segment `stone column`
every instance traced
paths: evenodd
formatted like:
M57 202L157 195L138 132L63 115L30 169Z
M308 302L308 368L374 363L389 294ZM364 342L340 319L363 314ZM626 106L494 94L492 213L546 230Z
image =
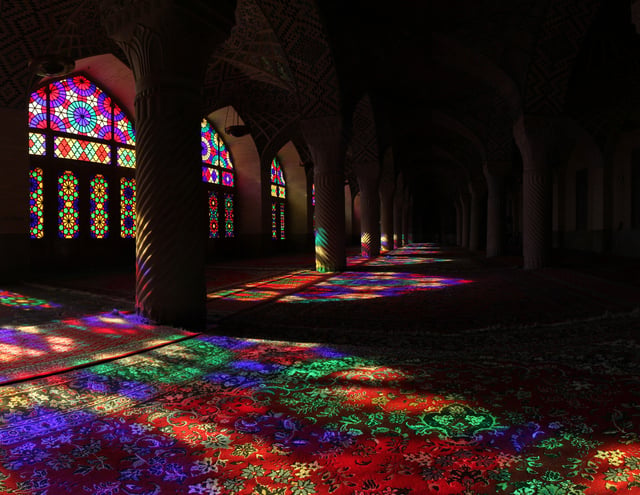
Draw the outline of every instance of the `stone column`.
M470 233L470 199L468 194L464 190L460 194L460 201L462 213L461 218L462 227L461 231L462 235L461 241L461 246L466 249L469 249Z
M523 165L523 245L524 269L537 269L548 265L550 261L551 233L552 193L548 150L553 134L550 123L542 118L522 117L514 124L514 136L522 155Z
M479 250L480 246L479 238L480 236L481 204L482 196L480 184L470 183L469 186L470 199L469 204L469 249L473 251Z
M137 1L123 4L110 3L105 20L106 30L125 52L133 70L136 88L136 201L136 309L138 314L154 322L197 330L204 329L206 321L206 296L204 275L207 223L203 200L201 179L200 122L202 118L201 95L202 83L210 51L227 37L228 32L217 29L203 23L213 19L205 17L211 12L196 12L178 2L161 1L152 9L142 9Z
M4 282L17 281L23 279L27 275L29 260L29 239L30 235L29 222L29 170L30 164L28 152L27 106L25 101L23 107L16 109L0 108L0 166L2 170L2 179L0 183L0 253L0 279ZM56 199L51 197L52 203Z
M339 117L320 117L301 121L302 131L309 147L314 165L314 179L316 195L315 217L316 225L315 247L316 263L316 270L323 273L342 271L346 269L346 250L344 180L344 170L345 148L342 132L342 125Z
M456 246L462 247L462 224L463 226L462 217L462 205L460 199L457 197L454 201L456 212Z
M410 204L410 195L408 189L405 189L403 201L402 241L402 245L405 246L409 244L410 230L410 219L412 215Z
M403 220L403 207L404 193L402 176L400 175L397 180L394 197L394 215L393 228L394 226L393 245L394 249L398 248L402 246Z
M372 258L380 255L380 201L378 191L378 182L377 173L379 169L378 163L353 165L357 172L357 176L360 192L361 224L361 253L363 257ZM374 173L367 173L371 171Z
M487 224L486 257L492 257L500 256L503 252L504 236L504 176L509 164L507 163L493 163L485 165L483 169L487 185Z
M379 189L380 207L381 233L381 251L386 252L393 249L394 225L394 199L395 183L393 175L393 170L389 167L384 167L382 173Z

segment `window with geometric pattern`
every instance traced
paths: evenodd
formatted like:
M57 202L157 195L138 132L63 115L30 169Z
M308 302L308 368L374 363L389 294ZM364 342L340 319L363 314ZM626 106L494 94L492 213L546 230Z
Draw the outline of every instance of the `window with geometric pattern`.
M117 192L123 179L135 186L134 172L135 164L135 132L132 123L120 105L82 73L71 76L46 82L30 95L28 114L28 151L31 157L30 190L31 238L40 239L57 231L60 238L67 239L81 238L106 239L113 228L111 220L122 223L135 223L135 205L131 211L117 210L119 203L109 196ZM57 226L53 220L54 216L46 213L53 208L57 209ZM131 227L129 237L135 236L135 227ZM46 224L49 217L51 225Z
M235 172L230 153L221 137L208 120L203 119L201 124L202 179L207 191L209 228L209 237L213 239L224 238L231 238L235 236L234 196L233 192L235 185Z
M275 156L272 162L270 171L271 193L272 203L271 207L272 219L272 239L277 240L284 240L286 237L286 185L282 168L278 158Z

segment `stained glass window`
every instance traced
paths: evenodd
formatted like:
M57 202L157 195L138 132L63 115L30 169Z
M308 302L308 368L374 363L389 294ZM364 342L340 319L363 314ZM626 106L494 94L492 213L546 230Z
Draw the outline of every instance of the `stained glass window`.
M286 196L286 186L283 173L281 166L277 157L275 157L272 162L271 167L271 196L285 199Z
M54 136L54 156L58 158L63 158L107 164L111 163L110 154L110 146L105 143L100 143L58 136Z
M280 203L280 233L280 239L285 239L285 207L284 203Z
M108 236L109 225L108 224L108 184L103 175L97 174L90 182L90 230L92 238L102 239Z
M42 238L44 234L43 227L43 170L40 168L35 168L30 171L30 237L33 239L37 239Z
M132 177L136 163L135 144L135 132L131 121L120 106L104 91L83 75L79 74L57 80L50 80L31 94L28 107L29 155L44 157L37 159L38 168L33 168L30 174L32 186L41 191L48 189L46 181L37 188L36 170L40 170L39 178L43 177L42 170L53 166L54 160L69 160L93 163L103 167L98 174L87 176L85 172L75 174L72 168L58 176L57 172L48 176L52 182L58 180L58 235L63 238L75 238L88 224L90 236L97 239L107 239L109 230L109 184L121 183L122 206L121 233L123 237L135 237L135 182ZM43 210L43 199L32 190L30 194L31 237L38 238L46 235L41 219L47 214ZM79 192L83 198L82 202L77 201Z
M29 154L33 155L42 156L46 155L46 136L41 133L29 132Z
M201 146L202 168L202 179L209 191L208 195L209 223L209 238L216 238L223 237L227 238L234 237L234 197L231 192L235 184L234 169L229 151L220 135L207 120L203 119L201 123ZM224 201L221 209L218 203L219 199ZM224 212L224 223L220 216Z
M135 179L131 179L121 178L120 193L121 238L134 238L136 234L136 188Z
M234 204L233 195L229 194L225 194L225 202L224 206L225 216L225 237L234 237Z
M78 221L79 214L78 209L78 181L75 175L70 171L65 171L58 179L58 223L59 237L69 239L78 237L79 228Z
M285 211L286 185L282 168L278 158L274 157L272 161L270 170L272 205L272 239L285 239Z
M272 239L277 239L278 237L278 232L277 227L278 229L277 216L277 207L275 202L272 202L272 209L271 207L272 213Z
M209 210L209 238L219 238L218 213L218 204L217 193L214 191L210 191L208 196Z
M136 164L136 159L135 150L131 149L117 147L117 164L119 167L130 168L135 168Z

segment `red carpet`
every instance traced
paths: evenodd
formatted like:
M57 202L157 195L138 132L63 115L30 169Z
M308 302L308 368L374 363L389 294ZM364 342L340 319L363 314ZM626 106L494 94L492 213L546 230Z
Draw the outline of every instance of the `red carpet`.
M406 350L403 356L364 347L330 346L203 336L134 356L53 377L2 387L0 394L0 441L2 493L188 494L375 495L402 494L568 494L640 493L640 386L637 363L624 359L640 322L636 315L519 330L499 335L471 331L449 336L427 349ZM447 350L456 340L462 349ZM557 334L555 349L547 344Z

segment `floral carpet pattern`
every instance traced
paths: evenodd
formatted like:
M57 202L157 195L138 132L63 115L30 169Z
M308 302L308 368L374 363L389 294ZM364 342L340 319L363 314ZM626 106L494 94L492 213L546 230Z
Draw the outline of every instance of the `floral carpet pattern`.
M586 355L580 348L548 361L520 349L513 361L498 359L489 345L465 353L409 351L403 356L367 347L318 345L212 336L200 336L138 355L46 378L0 388L0 492L10 494L88 493L102 495L164 493L298 495L335 493L353 495L456 494L575 495L579 494L640 493L640 381L636 363ZM638 314L583 322L604 334L616 326L638 329ZM608 354L615 355L633 344L627 340L607 345ZM565 331L564 327L540 328L540 334Z
M125 495L199 494L214 495L409 495L442 494L569 495L640 494L640 309L542 323L528 322L443 330L425 320L420 330L405 332L402 321L359 328L329 327L317 330L345 337L346 344L308 342L303 310L328 305L348 324L368 322L359 319L362 301L380 306L395 298L399 310L412 311L438 297L444 300L462 291L479 298L487 292L480 268L471 273L448 254L439 254L434 245L414 247L337 278L307 287L299 273L290 279L269 280L270 288L283 291L264 309L298 312L299 325L289 324L290 335L297 331L301 339L259 339L228 335L222 324L210 335L196 336L122 358L40 378L0 386L0 494L56 495L60 494ZM36 326L60 309L36 300L26 314ZM250 300L261 287L247 286L241 292L217 295ZM262 309L244 312L245 320L268 325ZM427 276L435 278L421 290L405 293L405 286ZM412 264L405 257L437 256L441 261ZM323 299L333 290L348 296L335 303ZM302 284L296 294L307 302L286 299L295 284ZM587 305L588 292L575 297L580 310ZM117 327L107 319L101 328ZM393 271L394 284L384 276ZM9 294L7 301L20 299Z

